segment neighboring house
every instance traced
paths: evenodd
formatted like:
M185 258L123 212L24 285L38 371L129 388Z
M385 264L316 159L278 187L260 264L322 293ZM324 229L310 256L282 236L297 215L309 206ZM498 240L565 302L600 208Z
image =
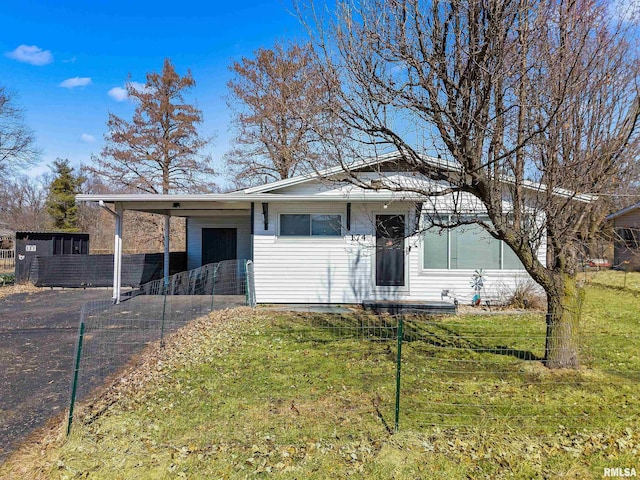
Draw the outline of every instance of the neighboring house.
M380 300L435 301L456 299L466 303L473 297L472 276L476 269L483 269L486 275L484 298L503 297L530 278L513 252L503 243L492 238L479 225L449 230L430 230L425 222L427 207L423 197L407 192L397 193L384 188L385 184L443 188L443 184L403 170L396 157L389 155L351 167L360 180L380 188L376 190L363 189L341 179L346 175L341 168L328 169L321 175L304 175L226 194L184 195L79 195L78 200L112 204L119 219L125 209L187 217L187 260L189 270L208 263L229 259L251 259L254 263L256 298L258 303L323 303L345 304ZM452 211L453 197L439 197L435 208L441 217ZM482 215L483 209L475 198L468 196L463 199L470 214ZM121 222L116 221L116 253L121 242ZM538 256L544 263L546 242L542 241ZM433 159L444 169L452 166ZM458 205L462 198L459 193L455 200Z
M613 224L615 234L614 249L614 266L619 267L640 270L640 202L611 214L607 217Z
M8 228L7 224L0 222L0 249L13 249L14 245L15 237L15 232Z
M15 263L15 232L8 228L7 224L0 222L0 268L5 269L14 267Z

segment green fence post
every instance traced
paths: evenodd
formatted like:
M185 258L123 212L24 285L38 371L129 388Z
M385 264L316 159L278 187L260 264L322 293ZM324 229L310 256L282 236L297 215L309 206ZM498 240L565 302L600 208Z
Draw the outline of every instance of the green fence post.
M81 321L79 329L78 342L75 362L70 405L69 412L68 422L66 435L69 436L71 429L73 418L73 414L76 395L79 371L81 356L85 326L84 322Z
M215 284L219 263L215 263L214 266L213 273L212 286L211 303L211 307L210 311L214 311L214 298Z
M401 358L403 335L403 316L400 316L398 323L397 342L397 350L396 373L396 388L395 411L395 423L394 432L397 433L399 429L400 400L401 376Z

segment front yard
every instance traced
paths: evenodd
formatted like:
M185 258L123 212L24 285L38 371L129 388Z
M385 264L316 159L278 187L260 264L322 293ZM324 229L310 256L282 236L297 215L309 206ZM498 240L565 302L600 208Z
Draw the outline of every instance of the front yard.
M163 348L148 351L145 364L131 371L97 398L85 404L68 440L64 440L62 419L0 467L1 478L429 478L601 478L605 468L640 468L640 298L620 289L589 286L582 328L584 366L578 371L548 371L539 361L544 349L544 321L541 315L485 315L406 321L402 357L402 379L399 432L394 434L397 323L358 318L240 309L217 312L182 329Z

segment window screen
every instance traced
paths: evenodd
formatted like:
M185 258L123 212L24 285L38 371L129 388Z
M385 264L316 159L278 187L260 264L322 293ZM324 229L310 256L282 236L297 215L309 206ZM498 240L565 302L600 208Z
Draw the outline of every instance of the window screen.
M341 215L311 215L311 235L328 236L341 236Z
M429 269L448 269L448 231L435 228L427 230L424 234L423 252L424 256L424 268Z
M280 236L341 236L341 215L337 214L280 214Z
M503 269L525 270L520 260L509 246L505 243L503 243Z
M436 227L426 230L423 234L423 269L505 269L524 270L523 266L513 251L504 243L494 238L480 225L472 224L441 231Z
M280 236L310 236L310 214L282 214L280 217Z
M451 231L451 269L500 269L500 242L492 237L486 230L479 225L464 225Z

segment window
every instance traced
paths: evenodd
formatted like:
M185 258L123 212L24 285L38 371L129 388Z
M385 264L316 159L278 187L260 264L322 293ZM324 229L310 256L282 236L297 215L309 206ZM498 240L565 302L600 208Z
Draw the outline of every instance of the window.
M621 243L629 249L636 249L640 247L640 230L634 231L634 228L618 228L617 233Z
M474 224L470 225L464 225L451 229L441 229L434 227L424 232L423 237L423 269L509 269L520 270L525 269L516 255L505 243L495 239L480 225Z
M341 215L337 214L280 214L280 236L341 236Z

